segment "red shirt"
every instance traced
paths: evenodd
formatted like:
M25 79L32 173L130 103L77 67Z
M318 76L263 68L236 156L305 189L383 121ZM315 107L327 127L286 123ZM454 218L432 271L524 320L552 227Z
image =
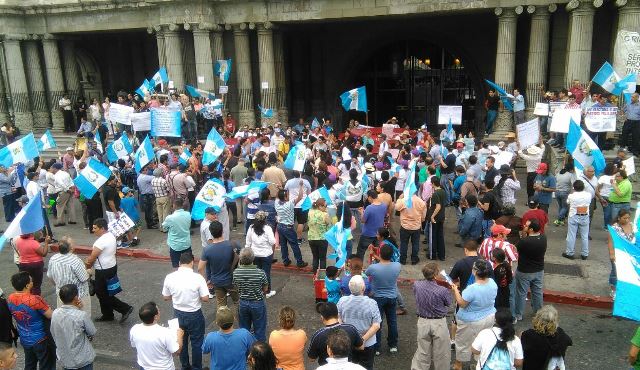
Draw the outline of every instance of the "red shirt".
M580 105L584 98L583 89L582 87L572 87L569 89L569 93L570 91L572 95L576 97L576 103Z
M548 215L544 210L540 209L530 209L523 214L522 219L522 226L524 226L528 220L537 219L540 223L540 233L544 235L544 230L545 226L548 222Z
M19 255L19 259L20 263L30 263L43 262L43 257L37 254L36 251L40 246L39 242L35 240L33 236L26 238L18 237L15 242L17 251Z
M234 133L235 131L235 120L232 118L227 118L225 121L225 130L231 133Z

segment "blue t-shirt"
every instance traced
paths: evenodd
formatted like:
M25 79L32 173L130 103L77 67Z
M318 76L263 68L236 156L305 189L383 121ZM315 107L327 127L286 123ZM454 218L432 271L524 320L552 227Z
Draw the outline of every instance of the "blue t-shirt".
M458 176L454 179L453 186L454 194L453 199L456 200L460 200L461 198L461 187L464 183L466 180L466 175L460 175L462 176Z
M205 338L202 347L203 354L211 353L210 365L211 369L245 370L247 365L247 359L251 346L256 340L250 332L243 328L239 328L227 334L217 331L209 333Z
M494 304L497 293L498 287L493 279L488 279L487 284L482 284L474 283L466 287L461 294L463 299L469 303L466 307L458 309L457 318L462 321L471 322L480 320L496 312Z
M208 280L216 286L219 287L228 287L232 285L232 273L231 264L236 254L230 241L223 241L218 243L209 244L202 250L201 260L207 262L207 268Z
M540 184L546 188L556 188L556 180L554 176L549 176L537 174L534 184ZM544 204L549 205L552 201L552 196L553 192L541 191L535 191L534 197L540 204Z
M362 231L361 235L368 237L375 237L379 228L383 226L385 217L387 210L387 205L383 204L377 205L371 204L365 208L363 215L362 222Z
M392 262L388 264L378 263L369 266L365 272L367 276L371 279L371 288L373 292L373 296L379 298L397 298L397 279L400 273L401 265L399 262Z
M138 211L138 201L133 197L125 197L121 199L120 206L121 208L133 222L138 222L140 219L140 215Z
M340 289L340 281L341 280L337 279L332 280L326 277L325 278L325 288L327 291L327 297L328 297L327 301L333 303L337 303L341 296Z

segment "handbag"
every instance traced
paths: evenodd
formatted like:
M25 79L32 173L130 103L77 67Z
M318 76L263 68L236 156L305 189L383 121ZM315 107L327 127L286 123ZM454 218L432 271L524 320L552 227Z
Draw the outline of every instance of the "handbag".
M109 296L114 296L123 291L122 290L122 289L120 281L116 273L114 276L106 280L106 286L107 292ZM102 270L101 262L100 264L99 256L97 260Z

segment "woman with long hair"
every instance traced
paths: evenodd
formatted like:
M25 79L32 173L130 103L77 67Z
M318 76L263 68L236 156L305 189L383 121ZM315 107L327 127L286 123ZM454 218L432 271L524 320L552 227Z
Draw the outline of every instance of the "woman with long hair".
M269 337L269 344L273 350L279 367L285 370L304 370L304 351L307 338L305 331L302 329L295 329L296 319L297 315L295 310L289 306L283 306L279 312L279 329L273 330Z
M254 370L276 370L277 360L271 347L266 342L256 341L252 346L247 359L249 369Z
M533 319L533 328L524 331L521 336L521 340L524 357L522 370L535 370L551 368L565 370L564 359L567 348L572 345L572 339L559 327L558 312L552 305L546 305L537 311Z
M269 284L269 293L265 295L268 298L276 294L275 290L271 290L271 278L270 274L273 256L273 251L275 247L275 237L272 228L266 224L267 213L263 211L256 212L254 222L248 229L246 239L245 248L251 248L255 256L254 262L256 266L264 271Z
M324 235L329 229L331 225L331 221L327 209L325 198L319 198L314 203L311 210L309 211L308 224L308 239L313 258L312 264L314 274L318 269L326 269L326 256L328 243Z
M495 352L500 350L508 352L510 361L511 368L517 367L521 367L523 362L523 351L521 341L515 334L515 330L513 324L513 318L508 309L501 309L495 313L495 323L493 327L482 330L474 340L471 349L472 353L479 356L476 368L478 370L484 369L486 364L488 368L503 368L489 366L498 356L494 356Z
M615 221L611 226L620 237L628 241L632 244L635 244L636 238L631 219L631 215L629 211L625 209L621 209L616 216ZM609 277L610 292L610 296L615 299L617 278L615 249L614 248L612 239L610 234L608 232L608 245L609 257L611 264L611 269Z

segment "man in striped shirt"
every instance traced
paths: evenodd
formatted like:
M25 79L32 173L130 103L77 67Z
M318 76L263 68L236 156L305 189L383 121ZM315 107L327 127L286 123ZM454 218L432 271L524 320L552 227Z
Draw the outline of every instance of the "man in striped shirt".
M47 271L47 276L54 281L56 289L57 307L61 307L64 303L60 299L58 293L61 287L68 284L74 284L78 289L78 296L82 303L82 310L87 313L90 318L91 312L91 302L88 285L89 275L82 260L73 253L72 240L69 238L65 238L59 242L59 252L50 258Z
M252 326L255 336L257 340L266 342L267 313L264 294L269 292L269 287L267 278L263 270L259 269L253 264L254 260L254 254L251 248L243 248L240 253L239 258L239 266L233 273L233 284L236 288L238 292L240 300L239 305L239 326L250 331Z
M483 241L479 249L478 254L484 259L491 262L491 256L493 249L498 248L504 250L506 257L506 261L511 265L518 260L518 252L514 245L513 245L506 240L506 237L512 230L498 224L494 224L491 229L492 236ZM496 264L492 263L492 267L495 268Z

